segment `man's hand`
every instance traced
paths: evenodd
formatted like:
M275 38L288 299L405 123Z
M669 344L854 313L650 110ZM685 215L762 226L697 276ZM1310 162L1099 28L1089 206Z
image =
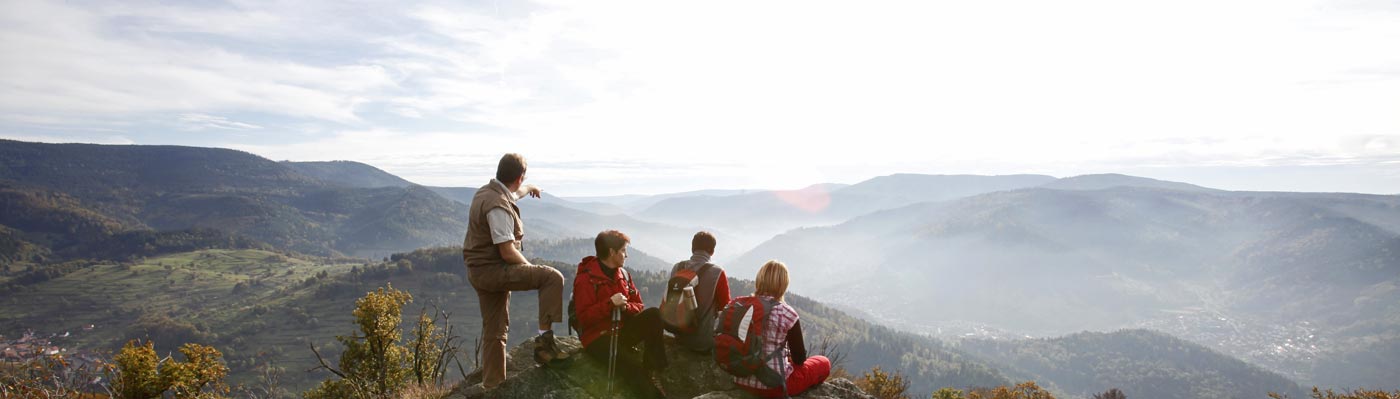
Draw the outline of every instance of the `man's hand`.
M626 305L627 299L622 293L615 293L610 299L612 303L615 307L621 307Z
M519 197L523 198L527 196L535 198L540 198L542 194L542 190L536 186L527 184L522 187L517 193Z

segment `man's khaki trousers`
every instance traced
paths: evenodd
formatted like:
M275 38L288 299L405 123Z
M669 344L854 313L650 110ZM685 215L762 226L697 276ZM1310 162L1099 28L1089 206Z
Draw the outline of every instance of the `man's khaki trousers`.
M564 283L562 274L552 267L524 264L513 265L468 267L468 278L479 298L480 311L483 318L481 360L483 386L488 389L496 387L505 379L506 345L509 326L509 303L511 291L539 290L539 323L544 324L562 322L563 309L562 296Z

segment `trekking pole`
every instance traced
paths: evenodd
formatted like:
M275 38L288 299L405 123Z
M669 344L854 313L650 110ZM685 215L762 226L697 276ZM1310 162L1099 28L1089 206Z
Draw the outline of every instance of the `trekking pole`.
M619 327L621 315L621 309L615 306L612 311L610 333L610 344L607 376L608 380L607 387L607 398L612 399L613 385L615 376L617 355L618 337Z

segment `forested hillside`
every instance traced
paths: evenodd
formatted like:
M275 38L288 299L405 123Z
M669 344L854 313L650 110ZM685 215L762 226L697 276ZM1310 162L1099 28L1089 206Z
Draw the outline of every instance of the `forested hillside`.
M42 144L2 140L0 146L0 205L7 210L0 221L14 246L27 248L25 258L41 253L60 253L79 242L92 243L121 231L213 229L245 237L283 249L318 255L381 255L431 245L445 245L459 242L465 230L466 206L445 199L424 188L413 186L369 188L351 187L302 174L287 165L246 153L223 149L164 146L118 146L75 144ZM68 251L82 257L84 251Z
M867 310L872 316L913 330L959 334L1055 336L1085 330L1145 327L1167 332L1258 363L1301 381L1333 386L1347 380L1372 386L1400 379L1391 364L1362 355L1370 350L1386 351L1382 358L1395 359L1395 319L1400 310L1400 224L1400 197L1375 195L1230 192L1213 190L1118 187L1105 189L1028 189L987 194L944 203L925 203L864 216L834 227L799 229L778 236L734 262L736 270L752 269L767 259L781 259L804 270L793 282L795 289L820 293L819 299ZM1367 381L1332 377L1368 375ZM1334 373L1320 361L1349 371ZM1340 360L1344 354L1359 355L1354 361ZM892 303L929 306L887 306Z
M1292 391L1280 378L1169 336L1138 331L1073 335L1049 341L975 341L962 347L900 330L974 338L1048 336L1129 326L1158 330L1259 364L1309 385L1381 388L1400 377L1400 279L1400 196L1231 192L1121 175L1073 177L892 175L852 185L818 185L793 192L711 191L644 197L621 204L571 201L552 196L520 202L527 227L525 255L572 275L575 261L592 253L592 238L599 230L618 229L632 236L631 267L650 304L659 302L664 277L657 272L688 256L691 234L705 228L721 237L716 259L728 269L736 296L753 290L747 279L767 259L781 259L793 269L792 302L807 318L813 345L826 341L854 373L878 366L905 374L917 397L942 387L992 386L1029 378L1074 395L1115 387L1165 395L1228 395L1272 385L1276 391ZM0 304L0 335L20 335L26 330L78 332L63 340L66 347L109 350L130 337L157 337L164 351L184 342L208 343L224 350L237 380L247 380L260 365L274 364L298 371L313 367L307 344L335 355L334 335L348 333L354 298L389 283L417 297L412 309L438 307L453 314L460 336L478 331L476 296L465 281L460 249L471 188L421 187L366 164L274 162L239 151L183 147L65 145L0 141ZM734 261L751 225L737 233L713 227L727 224L836 222L840 225L789 230ZM521 293L512 300L515 325L528 325L535 311L534 293ZM634 215L643 203L656 213L680 203L678 227ZM1117 345L1160 349L1156 363L1133 351L1102 352ZM321 377L294 373L287 378L297 387ZM1113 368L1062 368L1062 363L1118 365ZM1222 383L1220 374L1238 376L1246 385ZM859 312L859 318L805 297Z
M147 259L135 263L87 265L67 275L0 296L6 309L26 309L0 315L0 335L27 329L76 332L64 346L112 351L128 338L156 338L159 350L169 350L189 341L212 345L225 352L235 381L251 382L259 365L271 364L288 369L285 384L302 391L325 375L301 373L316 364L307 344L316 344L327 357L339 355L333 337L350 333L354 300L366 292L387 284L415 295L403 327L407 332L420 309L438 307L451 313L458 334L470 340L478 335L480 325L475 294L466 282L460 247L440 247L393 255L386 263L349 264L323 259L288 257L263 251L201 251ZM803 315L811 349L824 340L845 356L844 366L856 373L876 365L907 374L912 382L911 389L925 394L943 386L993 386L1008 382L999 372L934 340L875 326L795 294L788 299ZM569 244L542 244L527 248L527 256L560 269L571 283L576 261L593 251ZM532 291L513 294L511 312L512 325L529 325L535 318L536 296ZM657 305L667 277L658 272L637 271L633 276L649 305ZM644 252L631 253L637 267L657 267ZM736 294L752 291L751 282L731 279ZM535 256L539 253L570 258L570 262L546 261ZM533 336L526 332L512 332L511 345ZM78 332L89 323L98 327L90 332ZM564 325L555 329L564 334Z
M1107 333L1078 333L1057 338L1007 341L963 340L959 347L997 364L1020 379L1031 379L1078 397L1087 397L1111 388L1120 388L1129 397L1146 397L1167 399L1214 398L1257 398L1275 392L1298 398L1303 397L1302 390L1293 382L1279 375L1196 344L1156 332L1144 330L1125 330Z

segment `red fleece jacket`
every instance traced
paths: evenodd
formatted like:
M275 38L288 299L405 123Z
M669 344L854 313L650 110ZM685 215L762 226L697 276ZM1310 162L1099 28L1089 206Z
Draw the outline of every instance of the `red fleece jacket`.
M576 309L582 344L586 346L601 336L605 335L611 326L611 310L613 306L609 298L618 293L623 293L627 298L627 304L622 308L625 315L636 315L644 309L643 301L625 269L620 269L611 279L603 273L603 266L595 256L589 256L582 259L578 266L573 288L573 299Z

